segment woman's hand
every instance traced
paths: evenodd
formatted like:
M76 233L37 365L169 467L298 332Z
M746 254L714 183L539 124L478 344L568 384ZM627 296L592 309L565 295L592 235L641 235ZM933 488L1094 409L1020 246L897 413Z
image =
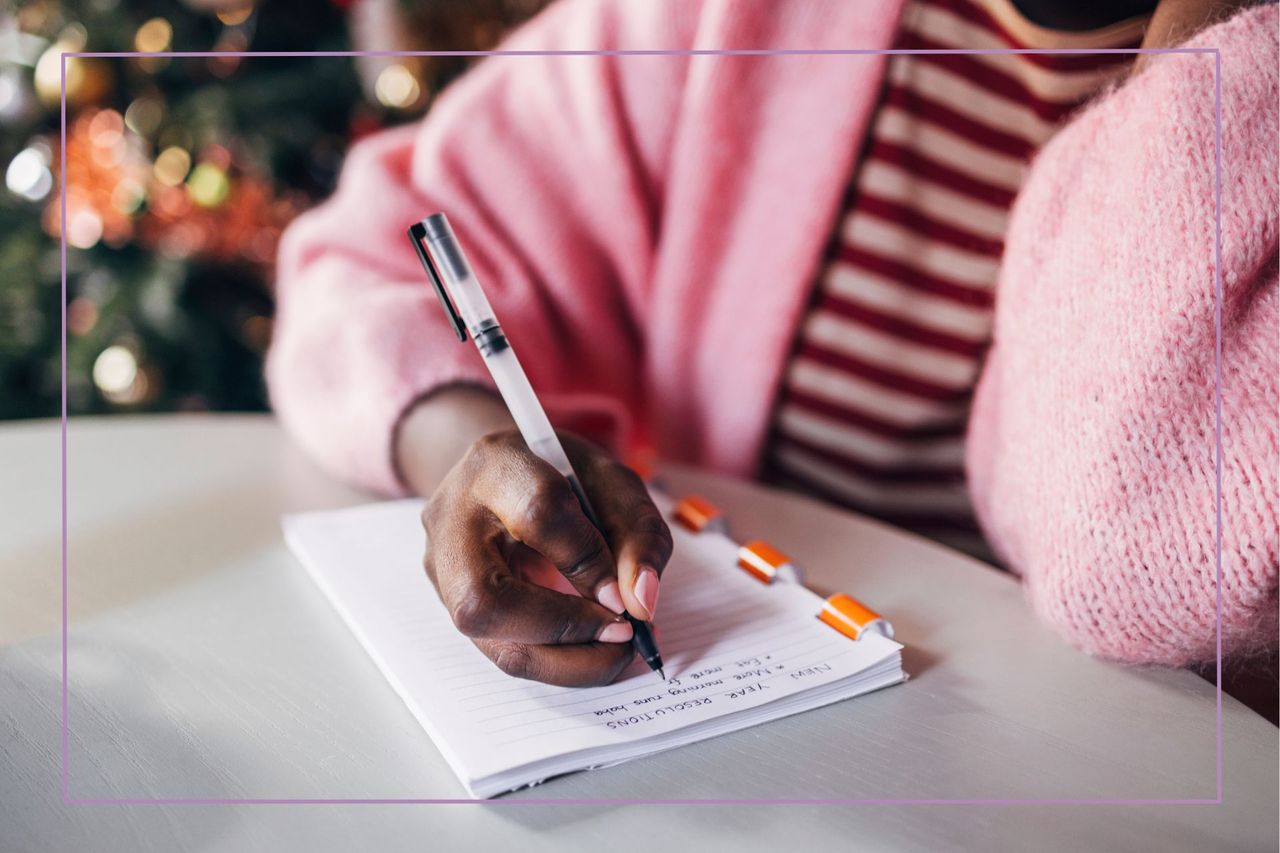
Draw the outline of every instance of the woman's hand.
M620 614L625 607L637 619L651 620L657 599L658 579L672 551L670 532L639 477L594 444L562 432L562 443L601 522L602 531L589 522L565 477L529 451L516 429L492 431L473 443L433 490L422 517L429 543L424 566L457 627L507 674L571 687L610 683L632 659L631 626ZM447 442L435 442L436 452L406 445L432 441L420 423L405 422L397 445L404 478L417 488L424 478L414 475L413 460L438 455ZM550 575L560 579L563 593L533 579ZM439 410L424 417L439 422Z

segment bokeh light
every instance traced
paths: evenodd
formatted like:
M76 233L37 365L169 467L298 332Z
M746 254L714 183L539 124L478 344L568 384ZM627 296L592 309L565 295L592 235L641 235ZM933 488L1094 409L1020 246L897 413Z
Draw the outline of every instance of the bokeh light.
M21 69L11 65L7 67L0 67L0 123L8 123L24 119L34 109L33 93L28 87Z
M53 188L53 179L49 166L47 153L34 146L23 150L12 159L6 171L5 180L7 188L15 194L32 201L43 199Z
M103 235L103 223L99 214L91 208L83 207L67 213L67 241L76 248L87 249L96 245Z
M215 207L225 200L229 192L230 184L225 171L211 162L201 162L192 172L187 184L188 192L194 202L204 207Z
M142 206L146 199L146 188L141 182L131 178L124 178L112 189L111 204L116 210L124 214L132 214L137 212Z
M164 51L169 47L172 37L172 28L168 21L162 18L156 17L144 22L136 32L134 40L135 49L140 52L147 53L152 53Z
M417 80L407 67L399 63L390 65L378 75L375 85L375 95L382 105L395 109L407 109L416 103L421 93L421 89Z
M95 386L106 395L110 396L123 394L129 391L139 374L136 355L128 348L119 344L115 344L104 349L95 360L92 371L92 375Z
M67 305L67 329L73 334L82 336L90 332L94 327L99 319L100 313L97 303L85 296L78 296Z
M190 154L184 149L176 146L172 146L163 150L156 158L153 168L153 172L157 181L166 186L177 186L185 179L190 168L191 162Z
M245 3L244 5L237 8L222 9L217 12L217 17L220 22L229 27L233 26L237 26L245 22L251 15L253 11L253 3Z
M104 167L111 167L121 165L127 152L127 145L124 135L124 121L122 116L114 110L107 109L97 112L89 123L88 132L89 139L93 147L92 157L97 164Z
M141 97L134 100L125 111L124 120L127 127L135 133L144 137L150 137L158 128L163 118L163 107L157 99L148 97Z

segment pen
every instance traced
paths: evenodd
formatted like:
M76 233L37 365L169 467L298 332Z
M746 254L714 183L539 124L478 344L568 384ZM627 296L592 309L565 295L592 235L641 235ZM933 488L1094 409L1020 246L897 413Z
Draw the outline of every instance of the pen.
M408 228L409 236L458 339L465 342L469 331L527 445L534 454L550 464L567 479L588 519L599 529L599 520L519 361L504 334L443 212L438 212ZM665 679L662 661L649 625L623 610L633 629L633 646L649 667Z

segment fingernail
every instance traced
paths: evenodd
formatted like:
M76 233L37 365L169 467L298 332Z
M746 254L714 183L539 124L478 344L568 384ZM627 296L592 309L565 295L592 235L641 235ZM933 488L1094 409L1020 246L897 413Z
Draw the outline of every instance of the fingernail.
M600 633L597 639L602 642L613 643L629 642L633 636L633 630L629 622L623 621L609 623Z
M614 580L609 580L599 586L596 592L596 601L615 613L620 614L625 610L625 605L621 596L618 583Z
M649 567L643 567L640 572L634 588L635 595L648 613L648 617L651 621L655 613L659 592L659 579L655 570Z

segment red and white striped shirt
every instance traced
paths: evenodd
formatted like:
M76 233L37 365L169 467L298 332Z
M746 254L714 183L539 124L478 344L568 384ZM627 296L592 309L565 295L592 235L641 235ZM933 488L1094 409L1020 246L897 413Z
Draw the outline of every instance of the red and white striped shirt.
M963 474L963 438L971 396L991 334L993 295L1008 213L1031 156L1071 111L1127 67L1133 56L1124 54L891 55L882 100L872 120L866 145L782 383L766 458L766 476L770 481L814 493L989 559L973 516ZM906 9L895 47L904 49L1073 48L1136 47L1146 20L1134 19L1087 33L1058 32L1031 24L1006 0L913 0Z

